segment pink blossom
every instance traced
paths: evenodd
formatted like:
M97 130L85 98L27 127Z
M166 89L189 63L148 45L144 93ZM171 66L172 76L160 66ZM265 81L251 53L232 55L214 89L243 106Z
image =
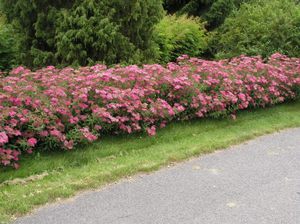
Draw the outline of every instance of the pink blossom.
M97 136L96 136L90 132L89 128L85 128L87 127L80 129L81 132L86 139L91 142L97 140Z
M50 135L52 135L54 137L61 138L62 134L60 131L56 130L52 130L50 131Z
M16 169L19 169L20 167L21 166L17 163L13 163L13 167Z
M3 89L4 91L9 92L13 92L13 88L10 86L4 86Z
M45 137L49 135L48 131L47 131L43 130L45 131L40 131L39 134L41 137Z
M237 118L235 114L231 114L231 116L232 120L236 120Z
M151 126L151 127L146 129L149 136L154 136L156 133L156 127L155 126Z
M37 140L35 138L31 138L27 140L27 142L30 147L34 147L37 143Z
M9 140L8 137L5 132L0 132L0 145L2 145L6 143L8 143Z
M239 99L243 101L246 101L246 98L245 94L241 93L239 93L238 96Z
M99 131L103 128L99 125L95 125L94 129L95 127L95 130Z
M79 118L77 117L75 117L71 116L69 120L71 124L75 124L79 122Z
M68 150L73 149L74 145L74 141L72 140L68 141L64 141L64 144L65 148L70 149Z

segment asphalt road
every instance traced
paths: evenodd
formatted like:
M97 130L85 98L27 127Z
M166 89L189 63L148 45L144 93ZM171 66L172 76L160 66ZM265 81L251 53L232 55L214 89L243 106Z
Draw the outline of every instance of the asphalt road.
M17 220L16 223L23 224L165 224L294 224L300 224L300 129L291 129L282 132L258 138L241 145L222 151L200 157L173 167L166 168L149 175L140 175L106 187L97 191L87 192L63 203L51 205L40 209L32 215Z

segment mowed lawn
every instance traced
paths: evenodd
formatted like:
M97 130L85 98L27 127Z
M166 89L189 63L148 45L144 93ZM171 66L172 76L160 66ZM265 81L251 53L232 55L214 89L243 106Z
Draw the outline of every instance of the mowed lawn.
M166 128L159 130L156 136L150 138L145 134L141 134L118 136L105 136L98 142L87 146L83 146L69 152L62 151L37 153L22 159L20 169L16 170L10 169L0 169L0 224L29 212L35 207L58 199L70 197L80 190L96 188L140 172L148 172L178 161L228 147L267 133L271 133L281 129L300 126L300 100L269 108L243 111L239 112L235 121L229 118L217 119L201 119L189 121L171 123Z

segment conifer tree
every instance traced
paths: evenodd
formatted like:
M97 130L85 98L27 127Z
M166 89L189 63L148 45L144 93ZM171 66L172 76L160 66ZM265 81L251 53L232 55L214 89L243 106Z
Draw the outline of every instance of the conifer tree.
M132 62L143 61L153 56L152 45L152 31L154 26L161 18L163 14L162 1L160 0L55 0L0 0L2 10L6 15L9 21L22 36L22 47L21 62L26 65L36 67L52 64L69 64L84 65L98 61L104 62L110 64L122 62Z

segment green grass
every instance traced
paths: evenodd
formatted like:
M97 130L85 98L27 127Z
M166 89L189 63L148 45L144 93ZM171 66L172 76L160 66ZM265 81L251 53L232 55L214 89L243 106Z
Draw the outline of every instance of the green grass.
M257 136L290 127L300 127L300 100L270 108L239 112L237 120L233 121L228 118L222 119L202 119L190 121L173 123L166 128L159 131L155 137L149 137L143 134L113 137L106 137L94 144L69 152L62 152L44 153L24 158L21 162L21 167L18 171L0 169L0 206L0 223L9 220L14 217L30 212L35 207L57 199L70 197L80 190L95 188L116 181L121 178L141 172L149 172L176 161L181 161L194 156L206 153L251 139ZM2 184L8 181L15 184ZM39 178L42 173L44 177Z

